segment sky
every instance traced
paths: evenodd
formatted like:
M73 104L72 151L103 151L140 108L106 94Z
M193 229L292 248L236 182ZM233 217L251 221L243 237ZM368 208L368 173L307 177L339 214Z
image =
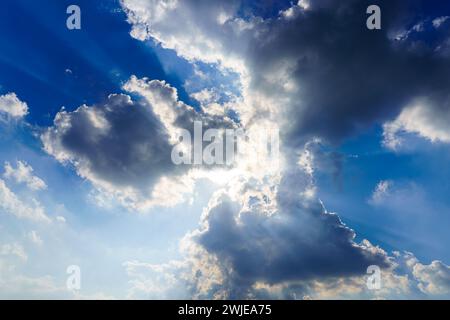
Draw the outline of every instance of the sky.
M446 299L450 298L450 233L450 168L450 5L444 1L345 1L315 0L285 1L70 0L5 0L0 15L0 299ZM195 152L195 144L179 136L185 133L195 138L195 123L218 132L214 142L227 130L244 131L248 137L261 138L274 131L279 139L276 164L250 138L236 141L243 152L230 167L219 163L175 163L173 153L180 146L185 156ZM377 5L380 10L380 29L368 29L369 5ZM68 29L69 5L80 7L80 29ZM208 145L200 139L201 152ZM375 288L368 282L379 279Z

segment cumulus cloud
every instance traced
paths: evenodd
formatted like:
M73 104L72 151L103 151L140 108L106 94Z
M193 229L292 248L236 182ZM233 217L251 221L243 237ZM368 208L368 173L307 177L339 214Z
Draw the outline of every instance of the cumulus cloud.
M355 233L343 224L336 214L328 212L321 203L302 197L302 190L309 189L309 178L299 172L288 172L282 179L275 192L270 192L271 187L258 191L247 185L239 198L235 200L225 193L212 200L204 215L201 228L193 234L191 240L216 258L225 278L221 290L227 290L226 296L232 298L242 298L248 295L252 286L259 282L271 284L303 280L321 279L359 275L363 274L369 265L377 265L383 268L389 267L389 263L383 251L364 244L358 244L354 242Z
M230 268L223 269L223 265L221 261L201 248L195 248L187 259L158 265L134 261L129 261L124 264L130 279L129 298L148 298L185 299L192 298L215 299L238 298L265 299L406 299L445 298L450 290L449 281L449 266L439 261L432 261L429 265L423 264L411 253L407 252L402 253L395 251L390 255L381 249L364 240L360 245L366 251L383 256L388 262L388 267L380 269L380 287L372 290L368 286L370 273L361 273L350 275L342 275L323 277L309 277L280 281L271 281L261 278L256 281L252 281L237 286L230 278L235 271Z
M358 292L368 264L379 265L388 275L391 289L400 295L408 292L411 283L406 275L392 273L396 263L383 250L365 241L356 244L354 232L343 224L336 214L329 213L315 197L314 170L320 165L312 152L306 147L297 158L288 153L298 154L298 148L315 136L326 142L340 142L345 136L375 124L385 123L402 112L404 108L422 96L433 102L428 113L447 110L450 63L442 47L449 37L448 29L431 27L414 14L412 8L423 1L412 1L406 4L395 1L378 1L383 11L383 26L381 30L369 31L365 26L367 4L356 0L341 2L324 0L299 2L281 11L278 17L267 18L248 13L245 2L237 1L223 2L172 1L154 2L150 1L122 0L121 4L127 14L132 36L143 41L152 39L191 62L198 61L217 64L219 69L232 70L239 75L242 100L233 106L243 127L250 128L263 119L281 129L285 162L281 172L259 176L252 174L232 183L218 192L204 211L200 228L186 238L186 247L191 257L186 263L186 268L194 271L191 275L185 270L181 279L192 279L191 287L196 297L242 298L255 297L264 292L270 296L273 292L308 294L308 287L319 297L329 297L342 289L351 295ZM193 97L204 103L212 99L211 90L196 92ZM373 200L381 199L390 187L384 182L376 188ZM433 41L429 41L429 32L434 32ZM432 130L421 130L431 136ZM407 31L408 37L398 37Z
M393 267L385 251L365 241L358 243L354 241L355 233L342 222L336 214L328 212L323 205L314 195L314 185L312 159L304 155L304 151L300 156L300 164L279 175L267 176L264 180L238 177L223 188L217 191L204 210L199 228L186 236L182 245L186 259L168 266L151 267L141 264L138 269L145 273L130 274L136 283L131 290L135 295L145 287L145 283L153 283L151 278L177 280L177 284L183 283L183 287L189 288L190 292L184 293L199 298L234 298L293 297L294 292L303 292L314 282L318 283L340 278L364 277L368 266L375 265L387 270ZM278 296L271 290L275 287L281 287L283 294L278 291ZM159 271L162 275L154 276L155 270ZM178 291L170 294L177 293L179 298L182 293Z
M171 153L175 144L179 143L179 129L192 131L194 121L201 120L205 128L225 128L233 125L231 120L199 111L179 101L176 90L163 81L136 78L132 76L123 86L124 90L140 96L141 100L135 101L127 94L111 94L106 101L92 106L83 105L71 112L62 109L55 117L53 127L48 128L41 136L45 151L62 163L69 163L73 165L80 176L89 180L103 193L111 195L121 203L135 209L149 208L155 205L171 206L186 199L182 196L193 188L193 180L189 172L191 167L175 165L171 159Z
M435 294L448 294L450 291L450 267L446 265L440 261L433 261L428 265L424 265L420 263L416 263L413 268L413 274L419 282L419 287L424 293Z
M17 161L15 169L9 162L5 162L4 169L4 175L3 175L5 179L11 179L18 183L22 183L26 184L28 188L35 191L39 190L43 190L47 188L46 183L42 179L38 177L33 174L33 168L25 162L21 161Z
M450 267L442 262L437 260L431 261L429 265L421 263L411 252L398 253L400 252L394 252L395 259L399 265L404 270L410 274L411 280L420 291L420 293L433 297L446 297L450 292Z
M450 100L445 101L442 105L438 106L428 99L417 99L416 101L404 108L395 120L387 122L383 125L383 143L388 149L397 150L401 149L408 138L407 134L414 134L433 142L450 143L450 130L448 124L450 120Z
M391 29L395 29L398 21L404 21L400 16L409 14L408 5L401 7L394 1L383 1L379 4L383 9L383 27L381 32L370 32L359 24L363 23L365 6L365 2L336 2L314 1L308 10L297 9L300 13L288 22L278 19L268 28L266 40L252 43L253 54L250 60L252 80L251 84L257 91L287 101L286 105L280 104L281 109L286 107L292 129L292 139L298 139L307 134L320 136L328 140L335 141L366 126L391 117L397 110L401 110L405 104L420 94L430 95L437 101L443 103L448 85L447 73L450 67L450 62L437 56L434 51L436 47L421 40L391 41L388 35ZM273 74L277 67L284 72L281 81L277 81ZM423 51L411 47L413 41L423 44ZM429 68L442 68L431 72ZM281 87L291 83L287 88ZM324 37L330 41L323 41ZM286 90L291 87L295 90Z
M179 276L180 268L183 268L182 263L176 261L161 265L155 264L144 263L136 261L128 261L123 264L126 270L127 276L131 279L129 283L130 287L128 291L127 298L132 299L171 299L189 296L189 290L180 285L181 280Z
M154 39L166 48L175 49L180 56L192 61L200 59L209 63L221 62L228 68L238 68L241 64L235 53L228 49L234 39L226 37L226 32L243 31L247 28L251 28L251 25L240 19L235 20L234 16L238 7L238 1L229 1L225 2L217 1L199 2L170 0L158 1L147 1L121 0L121 4L128 16L128 20L132 25L131 36L140 40ZM227 50L230 55L225 58L223 50ZM227 31L222 32L226 27Z
M89 180L102 189L113 192L117 190L125 201L135 201L140 197L150 195L152 187L163 174L171 170L170 154L171 150L166 130L158 120L148 104L135 102L128 95L110 95L105 103L90 107L84 105L72 112L62 110L55 116L54 125L41 136L45 151L52 155L59 161L63 163L72 163L80 176Z
M318 135L328 140L337 141L344 136L361 128L390 118L414 98L421 95L430 96L438 101L443 101L448 85L449 61L440 55L439 48L449 37L448 30L439 31L434 42L426 42L428 32L437 32L435 28L422 30L412 28L420 22L411 9L421 1L413 1L406 4L395 1L378 1L383 10L383 28L374 33L365 28L366 3L359 1L336 2L321 0L308 3L301 1L285 10L276 18L263 18L250 14L244 17L240 16L239 12L245 11L245 2L233 1L223 4L212 1L198 3L194 1L166 1L161 3L121 0L122 5L128 15L128 20L132 26L131 35L141 40L152 39L191 61L213 62L234 70L241 75L242 93L245 102L236 108L245 123L258 117L271 115L286 122L284 129L290 131L292 141L303 140L305 135ZM403 29L414 29L414 36L397 40L392 35Z
M146 78L139 79L132 75L129 80L124 84L123 89L128 92L141 95L151 106L153 110L170 135L171 142L177 141L179 136L179 129L193 130L193 125L194 121L201 121L204 129L213 128L223 129L235 127L234 122L228 117L223 115L217 115L209 113L207 109L196 110L192 107L182 102L178 98L177 90L169 85L165 81L153 80Z
M23 102L17 97L16 93L12 92L13 93L8 93L0 96L0 115L6 115L12 118L16 118L16 119L24 117L28 112L28 108L27 103Z
M395 270L395 266L381 271L380 278L381 279L380 288L375 290L370 290L367 285L369 275L365 275L345 277L340 277L281 283L272 285L265 283L257 283L253 288L256 297L264 299L271 299L275 298L280 299L310 300L345 299L402 299L415 297L413 285L407 274L397 274Z

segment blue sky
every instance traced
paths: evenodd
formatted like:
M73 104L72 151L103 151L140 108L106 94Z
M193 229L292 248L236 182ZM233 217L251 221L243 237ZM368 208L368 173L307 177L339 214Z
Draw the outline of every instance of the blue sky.
M291 2L213 1L101 1L7 0L0 15L0 298L289 298L307 296L314 298L448 298L450 288L449 253L450 189L449 73L450 67L450 7L442 1L413 1L407 5L376 0L382 11L382 30L368 31L365 25L365 3L332 4L325 0ZM246 163L225 173L216 168L175 167L164 155L174 144L166 138L181 128L190 130L194 118L219 128L240 127L250 131L276 127L280 131L283 165L276 172ZM378 291L366 290L366 268L371 264L380 265L386 285ZM81 30L66 29L66 8L73 3L81 8ZM81 290L67 290L67 266L80 265L82 275ZM260 248L273 247L273 256ZM174 114L174 122L169 123L165 116ZM26 103L26 112L14 115ZM336 211L341 221L328 213Z

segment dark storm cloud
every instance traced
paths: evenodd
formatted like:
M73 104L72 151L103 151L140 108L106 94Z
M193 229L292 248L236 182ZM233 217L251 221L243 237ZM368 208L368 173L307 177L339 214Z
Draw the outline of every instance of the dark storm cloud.
M448 94L450 67L450 41L449 20L437 26L433 20L450 15L450 6L440 1L413 0L409 1L393 0L361 1L304 0L288 7L285 2L275 5L269 0L255 6L248 1L230 1L225 5L218 1L196 1L170 2L162 8L153 3L130 0L121 0L122 5L133 27L130 34L140 40L153 39L167 48L176 50L179 55L189 60L220 64L243 72L249 81L244 84L251 115L254 121L262 118L279 120L284 117L283 130L290 137L283 142L296 144L298 140L302 142L310 136L319 136L331 142L339 142L345 137L375 124L381 124L396 117L402 109L415 98L424 97L437 102L431 107L437 114L449 108L442 106ZM381 30L368 30L366 26L367 7L374 4L381 7ZM236 113L248 115L240 106L236 106Z
M62 111L56 116L54 127L50 128L43 137L44 144L48 152L57 157L62 156L61 160L71 160L83 176L96 180L105 181L119 187L134 187L142 189L152 185L158 177L174 169L170 158L171 148L166 130L153 112L151 106L142 101L138 102L132 101L128 95L111 95L106 102L90 107L82 106L73 112Z
M412 10L430 5L430 1L312 1L308 10L297 9L296 15L288 19L276 19L265 29L265 34L250 44L246 59L252 72L252 88L272 96L280 96L279 88L269 81L273 66L283 61L288 61L293 64L290 77L298 87L298 92L290 97L291 105L285 106L281 105L277 108L285 108L291 124L291 139L303 138L307 135L317 135L332 141L339 141L342 137L374 123L379 123L396 116L404 105L417 96L434 97L438 109L447 96L450 85L450 59L437 49L438 44L448 39L450 34L448 27L437 30L433 28L411 32L406 39L394 40L393 36L403 28L408 29L421 22L424 17L414 14ZM381 7L382 21L382 30L367 30L366 25L366 9L369 4L377 4ZM446 12L439 12L444 16L450 14L450 6Z
M276 213L270 214L263 209L266 202L276 200L265 197L245 199L251 205L244 207L226 197L221 198L219 202L209 210L205 220L207 227L195 236L196 241L211 254L215 255L225 275L224 285L230 298L242 298L249 295L252 285L258 282L273 284L294 281L302 281L359 275L363 275L369 265L377 265L382 268L390 266L386 256L383 251L371 250L367 247L358 245L354 241L354 232L343 224L337 215L326 212L319 202L300 200L298 192L307 186L307 179L303 173L298 171L286 174L276 195L277 209Z

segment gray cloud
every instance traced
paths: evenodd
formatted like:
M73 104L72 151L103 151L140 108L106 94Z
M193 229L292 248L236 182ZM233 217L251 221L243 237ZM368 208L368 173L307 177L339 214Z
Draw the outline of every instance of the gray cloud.
M54 127L48 129L42 137L45 149L59 160L72 162L82 176L100 182L104 181L110 184L123 188L129 187L144 189L152 185L159 176L173 170L170 160L171 147L168 141L168 135L163 125L157 118L149 105L141 101L137 102L132 101L130 97L125 95L111 95L104 103L90 107L82 106L72 112L60 111L55 118Z
M292 18L274 20L258 39L250 43L247 58L252 77L251 85L257 92L264 92L271 97L289 97L289 104L277 106L286 110L292 130L290 135L293 140L310 135L318 135L330 141L338 141L344 136L376 123L380 123L394 116L412 99L418 96L430 96L437 101L436 108L442 108L448 95L450 63L449 57L442 55L437 48L449 35L448 29L438 35L438 40L427 40L435 36L435 30L416 32L407 39L399 40L392 39L392 35L399 29L402 23L418 22L410 9L423 2L419 1L412 1L407 4L394 1L375 1L380 5L382 12L382 30L370 31L365 26L365 12L368 2L364 1L311 1L311 7L307 10L296 7ZM282 87L285 83L275 84L270 80L275 67L281 63L288 65L285 81L290 81L297 89L292 92L283 92Z
M54 125L46 130L41 137L45 151L63 163L72 163L80 176L87 179L100 189L115 195L124 204L137 208L155 204L153 193L155 186L165 178L163 187L178 190L173 199L167 198L168 192L155 192L161 196L158 204L164 206L171 205L174 199L181 200L180 193L191 191L183 179L193 166L174 165L171 158L172 149L178 141L177 129L193 130L193 121L202 121L203 129L214 128L228 128L234 126L233 122L226 117L208 114L201 110L197 110L179 101L176 90L163 81L136 78L132 76L123 89L140 97L137 101L124 94L111 94L105 102L90 106L83 105L71 112L62 109L55 117Z
M283 10L278 17L262 18L254 15L269 11L270 2L255 8L244 1L234 1L223 5L215 1L199 2L184 1L180 3L168 1L171 5L154 8L151 3L143 3L131 0L123 0L122 4L133 27L132 35L141 40L152 38L189 60L219 63L227 67L234 68L248 76L246 101L254 111L251 116L255 120L277 114L278 120L285 119L283 129L289 133L287 142L304 142L306 136L319 136L330 142L339 142L346 136L376 123L380 124L396 116L407 103L420 96L426 97L436 102L431 108L438 114L449 107L444 103L448 96L450 62L448 48L450 36L448 28L436 28L433 24L433 19L443 16L447 12L439 12L439 16L422 17L416 14L418 7L428 9L430 2L421 0L407 1L332 1L326 0L304 1ZM382 29L373 31L366 28L366 10L369 4L380 5L382 14ZM243 108L237 107L238 113L246 113Z
M354 232L343 224L337 215L326 211L322 205L314 200L308 201L300 196L300 191L309 187L310 179L300 170L285 173L276 193L256 191L250 186L246 187L242 197L238 201L226 195L219 196L208 209L202 223L203 227L193 234L192 240L214 257L223 273L224 278L222 290L226 290L226 296L230 298L242 298L249 297L255 284L259 282L272 285L279 283L343 277L362 276L369 265L377 265L385 269L391 265L384 251L365 244L354 243Z

